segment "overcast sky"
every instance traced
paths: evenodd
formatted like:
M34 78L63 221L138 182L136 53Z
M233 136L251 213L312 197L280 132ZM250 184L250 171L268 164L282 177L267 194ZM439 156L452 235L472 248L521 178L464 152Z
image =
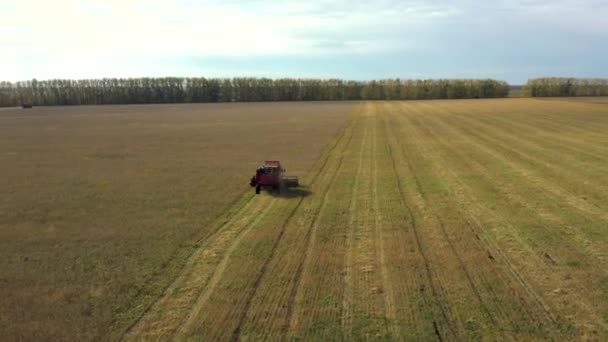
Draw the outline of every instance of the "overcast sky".
M195 76L224 77L243 76L340 78L362 80L394 77L409 78L498 78L518 85L533 77L547 76L608 77L608 0L412 1L307 0L301 1L216 0L212 1L101 0L91 1L63 0L0 0L0 79L12 81L29 79L164 76Z

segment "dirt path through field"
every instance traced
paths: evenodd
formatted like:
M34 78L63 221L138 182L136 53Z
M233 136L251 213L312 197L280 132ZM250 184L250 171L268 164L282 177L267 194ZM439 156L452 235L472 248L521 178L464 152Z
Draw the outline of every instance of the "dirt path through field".
M518 143L515 129L532 130L551 113L518 122L510 115L507 107L498 109L502 116L493 121L490 115L470 116L458 101L452 108L429 102L369 102L358 105L349 125L335 138L303 181L306 187L281 196L247 194L234 214L216 233L201 244L180 275L124 337L131 340L436 340L600 340L608 335L608 281L605 270L606 235L601 228L608 220L601 207L580 196L602 199L606 189L599 181L595 187L587 187L584 163L560 167L559 160L545 154L560 147L556 140L543 141L542 135L533 135ZM564 159L574 163L585 157L585 163L605 160L602 154L590 159L600 147L580 155L570 154ZM577 118L573 116L558 120L546 130L565 129L556 126ZM605 166L597 163L588 169L593 173L601 171ZM578 145L565 150L576 153L583 145ZM559 207L545 202L551 198L560 203ZM577 130L585 130L584 123L576 122ZM581 184L581 189L570 188L570 184ZM559 169L549 173L548 166Z

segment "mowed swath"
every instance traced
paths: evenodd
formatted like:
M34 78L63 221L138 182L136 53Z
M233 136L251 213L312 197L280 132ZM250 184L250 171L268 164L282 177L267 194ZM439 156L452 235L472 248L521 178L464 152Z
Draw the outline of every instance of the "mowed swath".
M598 339L608 338L608 163L608 109L604 104L518 99L462 101L373 102L361 103L349 124L329 146L303 181L308 187L284 196L246 194L224 226L200 246L178 278L124 337L128 339L272 340L283 339L327 340L352 339L455 340L474 339Z

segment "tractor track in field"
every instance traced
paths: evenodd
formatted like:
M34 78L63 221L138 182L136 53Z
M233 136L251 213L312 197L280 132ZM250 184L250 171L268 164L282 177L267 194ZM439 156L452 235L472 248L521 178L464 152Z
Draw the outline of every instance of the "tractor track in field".
M414 177L416 186L424 202L425 207L430 208L430 211L439 224L441 232L451 251L456 258L460 267L464 274L474 295L485 313L492 323L496 326L497 322L496 319L481 296L480 292L472 278L469 270L463 261L447 231L443 220L429 204L428 196L422 186L418 175L409 161L408 164L408 168L410 172ZM399 145L403 159L407 159L407 155L413 154L402 142ZM399 142L398 134L396 140Z
M485 250L492 251L491 255L499 255L504 256L503 252L496 249L494 244L490 244L484 239L482 244L480 236L484 235L474 227L469 218L465 216L465 221L468 227L477 239L471 238L472 241L480 246L481 250ZM498 326L497 320L491 312L482 298L479 290L472 280L469 270L465 268L463 270L471 286L475 296L481 304L484 311L494 325ZM546 306L538 297L535 293L530 293L531 289L527 283L521 283L517 277L515 282L520 284L537 304L549 321L555 324L556 322L554 317L548 310ZM443 220L434 213L438 220L442 229L444 236L452 251L456 256L462 268L466 266L457 252L452 240L447 234ZM424 129L426 135L434 137L437 142L447 150L456 155L460 155L456 151L441 140L437 134L433 132L425 125L418 121L418 127ZM479 274L489 293L493 298L495 303L500 304L500 301L490 281L488 281L482 272ZM529 312L528 313L531 318L535 316ZM527 311L527 308L524 304L522 307Z
M481 227L480 223L472 217L469 213L467 219L469 226L476 235L481 237L491 250L507 265L514 280L519 283L530 297L542 311L547 319L554 324L558 324L555 315L541 297L533 290L531 285L527 282L513 263L499 247L491 240L487 238L477 229L473 226ZM568 293L576 298L576 302L596 319L599 324L606 329L606 325L602 323L597 313L593 310L579 297L574 293ZM461 157L465 164L470 165L466 158L458 151L448 146L448 144L437 139L445 148L453 154ZM454 129L450 124L438 119L446 127L450 127L450 129ZM468 189L468 186L460 181L457 182L462 186ZM427 129L428 134L438 137L436 134ZM485 210L484 211L493 216L497 214ZM450 169L453 178L457 178ZM531 250L528 252L534 254Z
M158 296L158 298L150 303L136 321L127 328L121 339L122 340L127 339L131 335L138 325L140 325L150 312L152 308L165 298L167 298L169 293L176 287L178 281L186 276L186 275L193 267L195 256L211 241L217 236L227 227L233 224L249 207L253 202L253 197L250 197L234 214L224 219L217 229L213 232L200 238L195 244L197 247L188 257L188 261L182 268L176 278L163 289L162 294Z
M425 275L428 283L431 289L434 305L438 308L443 319L444 319L449 330L453 336L457 336L449 318L446 308L441 304L443 297L439 292L433 278L429 260L423 248L419 235L416 219L413 211L407 202L405 194L403 192L403 187L397 168L392 147L390 141L387 141L387 145L391 159L392 168L396 178L398 191L401 201L409 216L415 242L418 250L423 260L425 271ZM434 319L433 324L435 327L435 334L441 342L443 338L437 326L437 323ZM389 129L387 121L383 120L385 131L387 134L387 140L389 139ZM428 297L424 297L427 306L432 307Z
M580 141L568 137L545 129L541 131L542 135L536 136L531 134L526 136L526 143L534 145L537 150L540 149L545 153L559 149L563 151L568 151L564 155L571 160L575 160L571 155L583 155L588 158L592 158L602 162L608 161L608 156L603 153L589 151L590 144L588 142L586 146L580 146ZM510 128L503 131L510 136L516 138L523 132L534 132L538 131L538 127L524 121L520 122L512 120L511 118L500 116L495 116L490 119L495 122L499 122L510 127ZM589 165L601 172L605 172L608 168L593 164ZM488 120L491 118L483 117L478 121L481 124L489 125ZM541 121L545 127L551 124L551 122ZM464 117L468 120L469 116L459 116ZM564 128L558 124L558 127Z
M215 268L210 279L194 305L191 309L189 316L176 332L172 339L174 339L179 336L184 336L195 321L204 306L211 296L215 288L219 282L227 266L231 256L244 237L263 219L267 216L278 200L273 197L270 204L265 207L261 213L253 213L256 215L238 235L232 242L222 258L221 262Z
M248 198L244 204L231 215L225 218L214 232L203 237L196 242L197 247L190 255L187 262L173 282L170 283L159 298L151 303L137 321L132 324L122 336L121 340L136 338L137 327L143 324L146 319L151 314L151 310L156 306L161 305L171 297L173 290L178 288L182 281L195 266L197 257L205 248L213 244L214 240L226 230L231 228L231 226L238 226L238 223L256 201L253 200L257 197L252 195ZM231 244L228 251L223 257L219 265L212 271L213 273L206 286L196 295L198 299L191 309L186 321L181 323L180 327L172 334L174 338L186 332L187 328L198 315L198 312L209 298L213 289L219 281L232 253L242 238L257 224L261 217L268 213L276 201L276 199L271 199L271 204L263 208L257 215L255 221L241 226L246 226ZM328 161L332 156L335 149L343 139L344 136L350 128L351 124L347 124L341 130L340 135L336 138L331 146L324 154L321 166L316 170L311 185L315 182L319 175L326 167ZM260 202L258 199L257 203L258 207Z
M604 213L599 207L591 205L566 189L559 185L550 183L539 178L531 172L527 170L525 166L520 162L510 160L504 157L499 157L492 147L483 148L479 147L480 150L507 165L521 176L527 180L529 185L538 189L550 197L554 196L562 198L564 203L566 203L571 207L579 212L583 215L591 215L596 217L608 223L608 214ZM602 261L605 262L608 258L605 252L591 245L589 237L585 237L587 247L591 252L595 256ZM530 160L533 157L528 157L520 152L508 147L501 147L500 144L495 149L501 149L506 150L524 159ZM493 140L484 137L478 133L472 132L465 128L458 128L461 130L483 141L491 143ZM445 125L452 127L450 123L439 120ZM493 144L499 144L495 140Z
M271 260L274 258L277 248L282 240L287 227L303 202L305 196L301 195L298 202L292 210L282 226L279 235L274 243L269 256L265 261L254 283L253 289L248 297L247 297L245 306L240 315L238 324L232 335L231 341L236 341L240 340L242 327L245 322L254 298L258 292L259 287L266 272ZM342 134L338 137L333 145L327 150L327 155L322 164L313 177L309 186L314 186L321 173L325 168L333 152L344 136L347 129L347 126L342 130ZM306 234L308 244L309 233ZM345 147L349 145L350 141L349 141ZM331 180L333 183L333 176ZM315 215L316 218L319 215Z
M467 165L471 165L470 164L462 153L450 146L441 139L438 134L434 132L427 126L419 122L419 126L424 128L428 136L433 136L437 142L453 155L457 155L461 157L460 159ZM553 316L548 310L546 305L541 301L536 293L532 292L532 297L539 301L538 303L545 313L548 319L555 322L555 318ZM468 223L469 228L476 236L481 238L484 234L482 232L475 228L468 218L466 220ZM447 168L447 169L455 180L462 186L468 188L468 186L458 179L454 173L451 169ZM492 242L487 246L481 246L483 247L487 247L493 251L503 255L505 254L502 251L497 248L499 247L494 248L491 246L495 246ZM530 285L526 282L520 284L529 290L531 290ZM443 122L439 117L438 119L444 126L446 122ZM511 262L508 262L510 266L514 267ZM489 242L484 239L485 242Z
M606 253L591 246L591 240L589 237L585 237L582 242L585 244L592 254L605 263L608 259L608 255ZM564 174L564 178L572 179L576 178L577 183L585 185L587 183L583 180L579 180L574 173L568 173ZM600 190L601 185L595 183L591 186L595 186L596 193L606 194L605 190ZM596 205L589 205L587 210L597 211L599 216L600 207ZM532 184L545 193L549 190L545 190L546 186L540 187L540 184ZM554 171L560 166L553 163L549 163ZM439 119L443 125L451 125L448 123L441 119ZM562 188L563 192L570 193L567 189ZM536 161L537 164L541 164L545 162L540 161ZM537 158L531 157L527 159L537 160ZM580 209L574 208L581 211L586 209ZM552 194L554 192L548 191ZM576 197L575 195L572 197Z
M270 204L261 209L253 220L247 215L249 211L257 212L258 208L263 203L250 200L234 215L230 217L226 223L193 253L189 259L187 266L164 293L162 297L150 306L146 314L140 317L137 324L133 326L130 332L124 335L124 339L138 339L137 334L146 335L150 330L154 330L166 338L180 334L188 323L200 308L200 304L207 300L217 283L229 258L239 241L268 213L277 201L272 198ZM178 311L188 310L185 317L181 319L166 314ZM201 264L206 265L211 263L219 255L221 255L219 263L211 269L204 267L200 268ZM225 244L230 243L217 253L213 250L212 246ZM160 317L154 317L152 310L156 308L163 313ZM174 295L184 284L188 290ZM238 224L242 221L246 222L242 224Z
M292 210L283 224L279 234L272 247L269 255L264 262L254 282L253 288L247 297L244 308L241 311L237 326L232 334L231 341L238 341L240 338L242 327L245 322L248 313L251 307L253 299L258 292L259 287L263 278L266 273L270 261L274 258L277 248L281 242L287 227L289 223L302 203L304 196L301 196L298 202Z
M339 157L338 164L330 178L330 182L328 186L323 189L322 200L307 229L305 240L304 254L298 266L294 279L294 284L290 292L287 303L287 311L285 323L282 330L283 338L287 337L289 333L295 329L295 323L298 319L294 309L301 290L301 282L304 272L309 268L311 251L313 245L316 238L316 232L318 225L318 220L321 213L324 209L331 186L342 167L344 157L344 153L351 144L354 133L353 131L358 119L356 117L353 122L348 128L350 134ZM332 155L334 150L347 133L345 128L343 134L328 154L326 159L323 165L323 169ZM318 175L314 179L318 179Z
M549 153L551 149L547 150L547 146L554 146L553 150L558 148L562 151L572 151L569 153L564 153L560 158L566 158L572 161L578 161L578 159L572 157L573 154L596 158L604 162L607 160L607 156L599 156L598 153L592 153L587 150L580 149L573 147L571 143L554 145L549 141L542 144L532 136L526 136L526 139L520 139L521 132L513 132L519 127L525 127L522 129L531 129L526 125L512 122L509 119L499 118L493 119L511 127L510 129L502 129L499 136L493 140L502 139L514 141L521 145L525 145L527 149L520 151L510 148L513 154L517 154L520 159L524 160L528 163L533 163L559 172L567 177L573 177L580 174L581 168L576 168L572 169L570 164L557 163L553 160L547 161L536 156L535 154L542 155ZM481 127L480 131L487 129L493 129L492 125L484 120L474 120L467 116L460 116L459 119L463 119L477 127ZM605 173L608 168L593 164L594 165L584 167L585 169L590 167L594 169L599 173ZM592 142L588 145L593 146ZM480 140L482 135L479 135ZM488 140L487 135L484 135Z
M466 215L470 227L477 236L481 236L490 249L508 266L509 272L514 280L521 285L524 290L541 310L546 319L552 324L557 325L558 320L552 310L536 292L513 263L501 249L491 240L487 238L472 226L480 227L482 225L470 214ZM573 302L577 303L579 307L594 319L594 323L598 324L605 329L608 328L594 309L575 292L569 292L568 295L574 298ZM441 142L444 147L455 155L461 156L465 160L465 164L470 165L466 158L460 153L443 142ZM456 128L441 119L438 119L444 127L448 127L453 130ZM485 210L490 216L496 216L496 214ZM459 181L458 183L468 189L468 186ZM522 303L522 307L527 310L527 306ZM436 136L438 135L427 130L432 135ZM531 250L527 252L535 255ZM475 224L470 222L475 220ZM452 177L455 177L452 173ZM510 229L513 230L512 226Z
M608 214L600 209L590 204L574 195L569 191L558 185L549 183L540 178L527 168L522 166L522 162L511 160L505 157L503 151L516 156L520 159L539 164L533 158L502 143L485 135L481 134L476 130L463 127L462 130L468 134L475 137L479 140L487 144L478 144L487 153L492 155L499 160L507 165L516 172L529 181L529 183L550 194L558 197L574 209L587 215L592 215L601 218L603 221L608 222ZM497 147L488 147L494 145Z
M373 180L372 187L372 210L374 213L374 230L376 235L375 244L376 253L379 257L378 263L381 275L382 287L384 290L382 293L384 308L389 332L392 334L393 338L402 339L402 337L397 326L396 321L397 316L396 312L394 296L394 290L389 278L389 271L387 266L382 225L382 219L379 208L378 187L378 158L374 158L372 176ZM377 155L378 148L377 139L377 115L374 115L374 121L372 147L373 155Z
M357 192L360 186L360 177L362 168L364 151L369 129L365 126L362 139L359 153L357 170L354 183L351 194L351 201L349 209L349 228L346 243L346 250L344 264L344 289L341 312L341 324L344 336L347 340L351 338L353 313L352 311L353 291L353 243L355 231L357 204Z
M449 236L446 229L444 221L441 218L435 211L431 209L433 215L439 225L440 230L452 253L456 258L461 269L464 274L475 297L489 319L496 325L496 320L494 316L488 308L472 278L470 272L463 261L462 258L456 249L452 240ZM414 169L412 168L410 163L408 163L408 167L410 167L410 172L414 175L416 186L422 197L425 202L425 206L429 207L427 195L421 185L421 183ZM403 144L400 144L402 154L405 159L408 152L405 153Z
M600 137L605 144L606 140L605 132L608 126L605 122L598 122L594 125L590 126L586 123L579 122L571 116L556 116L546 112L540 112L530 118L542 125L544 125L548 123L553 126L568 126L569 129L590 137ZM568 109L580 109L579 103L584 103L582 102L578 102ZM595 112L596 114L600 112ZM599 115L604 115L603 113Z

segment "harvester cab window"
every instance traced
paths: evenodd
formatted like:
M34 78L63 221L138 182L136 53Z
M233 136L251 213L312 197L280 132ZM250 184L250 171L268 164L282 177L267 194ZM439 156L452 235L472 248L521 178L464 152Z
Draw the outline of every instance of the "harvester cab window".
M276 172L277 168L271 167L262 167L261 170L261 174L268 175L272 174Z

